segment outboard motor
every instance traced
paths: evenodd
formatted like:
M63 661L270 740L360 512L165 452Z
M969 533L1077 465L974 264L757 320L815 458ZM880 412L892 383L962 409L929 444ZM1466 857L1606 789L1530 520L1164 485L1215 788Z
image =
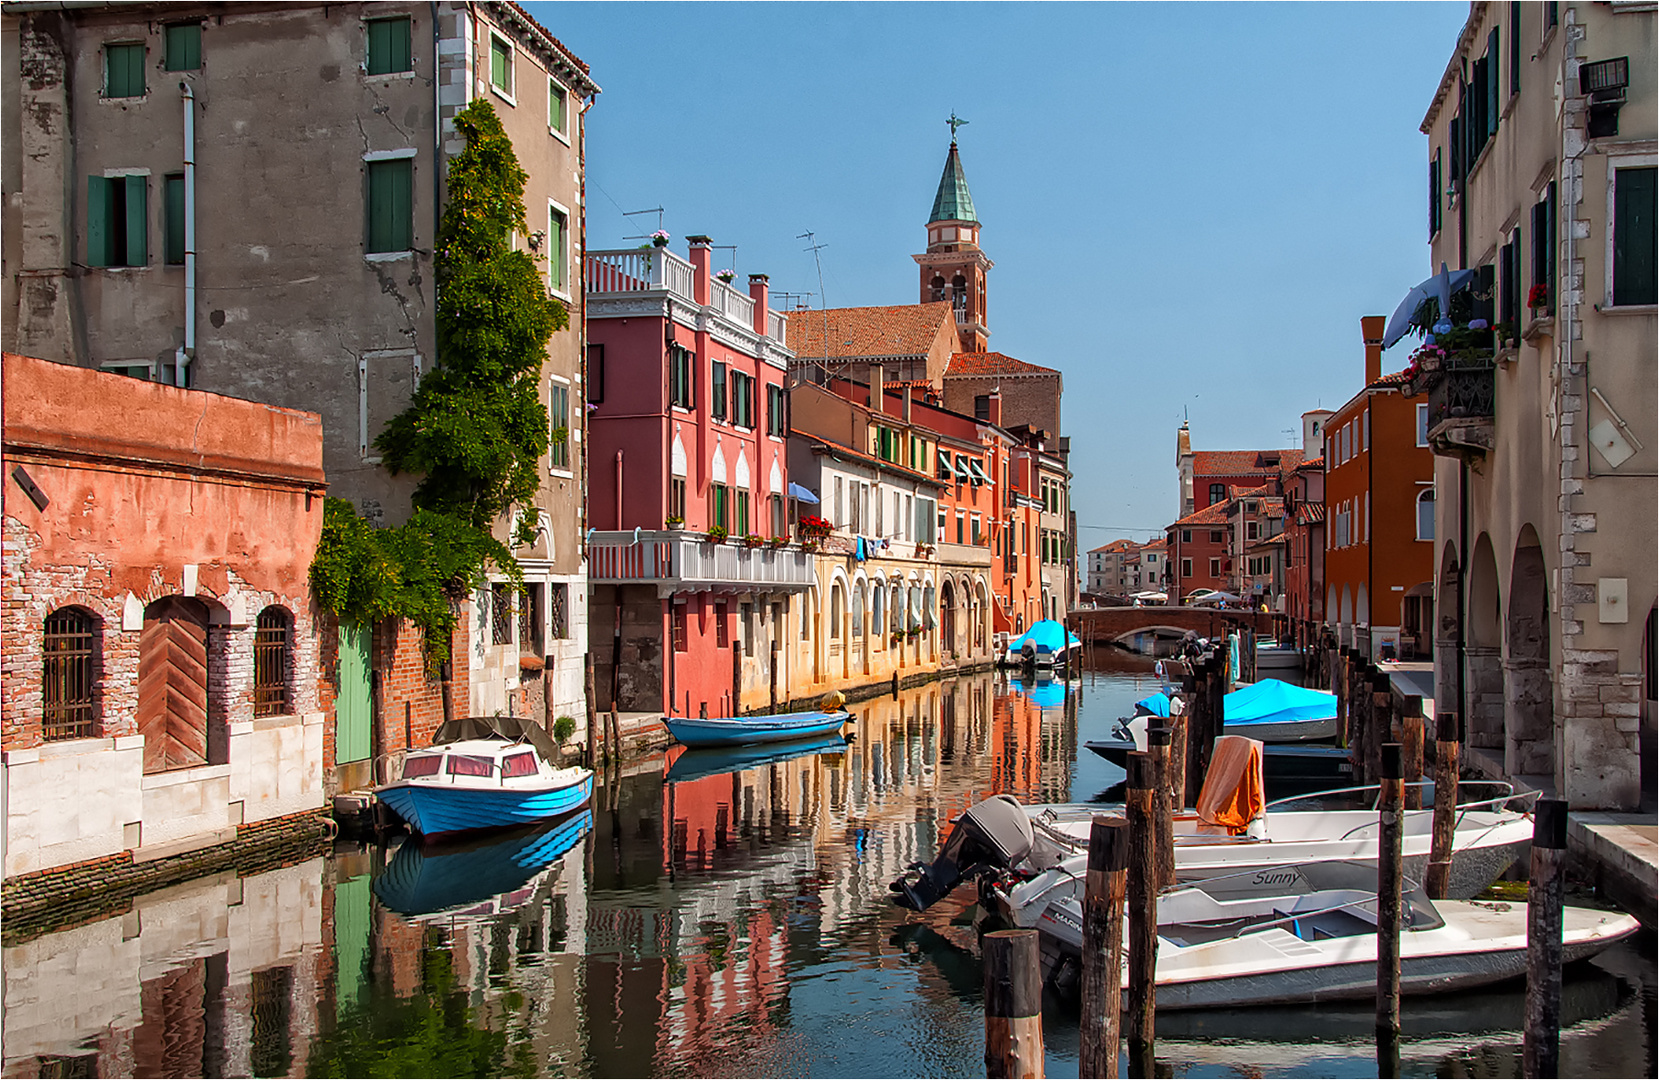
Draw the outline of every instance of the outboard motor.
M951 892L965 879L992 870L1008 869L1030 855L1037 842L1032 825L1023 807L1010 795L996 795L970 807L953 824L952 831L932 864L916 863L902 876L890 884L896 905L918 911L925 910Z

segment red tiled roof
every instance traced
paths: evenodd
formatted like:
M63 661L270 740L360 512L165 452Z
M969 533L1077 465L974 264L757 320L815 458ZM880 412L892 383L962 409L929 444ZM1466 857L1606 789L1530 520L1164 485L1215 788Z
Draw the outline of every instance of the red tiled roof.
M1053 369L1033 364L996 352L957 353L952 356L945 376L969 377L1060 374Z
M807 359L818 357L849 358L928 355L940 334L941 325L954 322L949 301L909 305L831 309L820 311L801 309L787 313L788 327L786 340L797 357Z
M1407 371L1403 369L1401 371L1381 376L1370 384L1371 387L1390 387L1403 385L1408 379Z
M1286 448L1278 450L1194 451L1193 464L1195 478L1278 474L1282 471L1294 469L1304 458L1303 450ZM1278 460L1270 465L1263 460L1265 455L1277 455Z
M1089 554L1098 553L1105 553L1128 550L1137 547L1132 541L1125 539L1119 539L1098 547L1089 550Z
M512 12L513 15L521 19L536 33L546 39L546 43L579 71L584 76L588 76L587 86L577 88L588 94L597 94L600 88L592 81L590 67L562 42L552 34L523 7L513 0L501 0L500 6Z
M1169 527L1190 527L1204 525L1224 525L1228 523L1228 517L1226 511L1226 502L1215 504L1179 519Z
M1296 466L1296 471L1301 471L1306 470L1313 471L1322 470L1324 466L1324 460L1322 455L1310 459L1306 459Z

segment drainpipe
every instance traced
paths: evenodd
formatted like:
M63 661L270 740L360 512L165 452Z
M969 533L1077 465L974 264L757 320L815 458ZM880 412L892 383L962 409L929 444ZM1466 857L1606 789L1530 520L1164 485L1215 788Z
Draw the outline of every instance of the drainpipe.
M434 226L433 249L435 254L439 227L441 223L441 190L444 161L443 148L443 124L441 90L441 38L439 5L437 0L431 0L429 7L432 30L433 62L434 126L433 132L434 152L432 167L433 222ZM470 96L470 80L463 80L466 84Z
M196 348L196 265L195 212L196 196L194 97L193 90L187 80L180 80L183 112L184 208L184 344L175 352L175 385L182 388L189 385L189 369L194 359Z
M624 451L618 448L615 459L616 505L616 529L620 531L623 527L624 500L623 489Z

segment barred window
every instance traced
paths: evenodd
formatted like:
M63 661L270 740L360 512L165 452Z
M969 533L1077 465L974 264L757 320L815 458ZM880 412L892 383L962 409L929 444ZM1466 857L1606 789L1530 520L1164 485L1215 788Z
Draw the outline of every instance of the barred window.
M556 639L566 639L571 636L569 626L569 586L565 583L552 583L550 591L551 608L550 613L551 636Z
M257 618L254 652L254 716L260 717L291 713L289 682L293 626L291 614L283 607L273 606L264 609Z
M491 644L495 646L510 645L513 640L513 621L514 607L512 601L513 594L510 586L504 583L496 583L491 585L490 602L491 624Z
M96 737L98 721L95 698L97 656L97 618L87 609L72 607L52 612L44 621L43 737L46 741Z

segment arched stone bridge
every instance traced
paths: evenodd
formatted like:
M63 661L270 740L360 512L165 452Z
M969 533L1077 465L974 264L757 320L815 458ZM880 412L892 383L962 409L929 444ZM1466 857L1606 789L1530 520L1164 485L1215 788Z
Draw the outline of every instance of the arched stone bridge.
M1223 636L1232 626L1253 628L1258 635L1269 635L1273 632L1272 613L1179 606L1138 607L1127 606L1075 610L1068 615L1068 626L1083 642L1103 644L1128 638L1136 634L1160 629L1182 634L1190 630L1202 637Z

